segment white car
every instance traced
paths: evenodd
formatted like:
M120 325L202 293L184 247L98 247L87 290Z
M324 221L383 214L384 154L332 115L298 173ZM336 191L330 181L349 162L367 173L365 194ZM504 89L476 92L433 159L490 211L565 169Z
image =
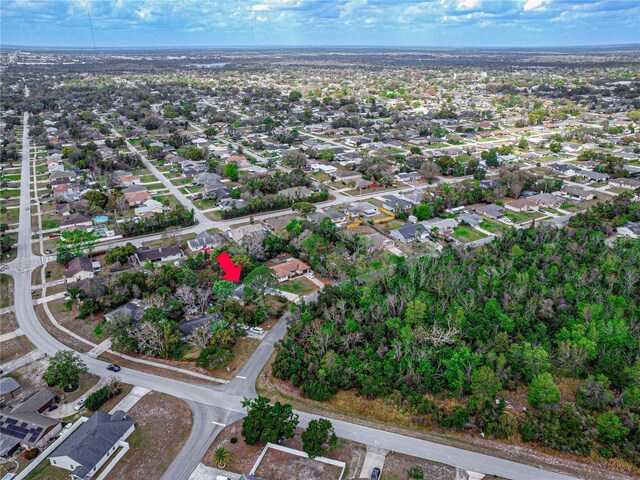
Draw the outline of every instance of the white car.
M259 327L252 327L250 330L250 332L261 335L265 333L265 331L263 328Z
M306 276L311 279L315 278L315 276L313 272L308 272L307 274L306 272Z
M85 399L80 399L74 406L74 410L77 411L79 411L83 409L84 407Z

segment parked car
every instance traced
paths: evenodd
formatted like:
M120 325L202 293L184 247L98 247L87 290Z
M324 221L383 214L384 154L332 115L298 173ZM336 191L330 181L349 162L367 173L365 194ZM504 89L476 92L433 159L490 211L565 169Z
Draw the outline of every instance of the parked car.
M374 468L370 477L370 480L378 480L380 477L380 473L381 473L380 469L376 467L377 468Z
M250 332L261 335L265 333L265 331L263 328L259 327L252 327L250 330Z
M311 279L315 278L315 276L313 272L308 272L307 274L306 272L306 276Z
M49 238L56 238L60 237L60 234L55 233L51 233L50 235L49 233Z
M115 364L111 364L106 367L106 368L111 371L115 372L119 372L121 369L121 367Z
M58 405L54 403L55 404L51 404L48 408L49 413L50 412L55 410L58 409Z
M84 407L85 399L80 399L74 406L74 410L77 411L79 411L83 409Z
M238 326L237 327L243 330L247 330L246 331L250 330L250 327L244 324L240 323L236 325Z

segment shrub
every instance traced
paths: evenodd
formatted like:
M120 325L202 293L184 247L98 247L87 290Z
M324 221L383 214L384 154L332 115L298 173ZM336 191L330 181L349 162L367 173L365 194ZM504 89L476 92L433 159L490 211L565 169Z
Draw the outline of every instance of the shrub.
M534 407L540 407L546 405L553 405L558 403L561 397L559 389L555 384L552 375L548 373L536 375L531 383L528 398L530 404Z
M27 460L31 460L35 459L38 455L39 454L39 450L37 448L33 448L28 450L27 450L24 455L24 458Z
M115 388L111 388L108 386L104 386L88 396L85 401L84 405L87 409L92 411L96 411L108 400L114 396L120 393L121 389L119 387Z

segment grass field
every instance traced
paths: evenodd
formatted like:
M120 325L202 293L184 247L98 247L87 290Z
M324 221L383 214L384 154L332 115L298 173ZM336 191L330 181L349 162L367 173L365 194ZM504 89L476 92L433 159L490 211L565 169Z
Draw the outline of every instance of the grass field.
M470 227L460 225L455 228L453 232L453 236L465 242L469 242L482 239L488 236Z
M319 288L311 281L305 277L302 276L295 279L286 282L280 285L280 289L286 292L302 296L307 295L313 292Z

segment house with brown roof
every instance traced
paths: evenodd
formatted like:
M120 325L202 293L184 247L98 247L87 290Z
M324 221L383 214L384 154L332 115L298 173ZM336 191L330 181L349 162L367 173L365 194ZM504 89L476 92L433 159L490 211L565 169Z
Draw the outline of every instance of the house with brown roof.
M132 206L141 204L145 202L151 198L151 197L145 186L138 185L134 185L123 190L123 194L128 203Z
M281 263L270 267L276 274L280 283L290 279L298 277L311 271L310 266L298 259L290 258Z

